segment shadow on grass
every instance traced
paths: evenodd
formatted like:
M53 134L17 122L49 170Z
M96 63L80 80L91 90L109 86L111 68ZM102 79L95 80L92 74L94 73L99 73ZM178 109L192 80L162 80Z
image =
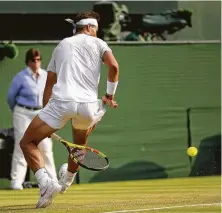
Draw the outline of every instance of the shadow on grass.
M4 206L0 207L0 212L10 212L17 211L26 212L26 210L34 209L32 210L36 209L35 206L36 205L7 205L9 206Z
M168 174L165 172L165 168L153 162L141 161L136 161L138 162L133 162L126 164L119 168L108 168L108 169L96 174L96 175L91 178L89 182L91 183L94 182L116 181L131 180L136 180L153 179L164 178L168 178Z

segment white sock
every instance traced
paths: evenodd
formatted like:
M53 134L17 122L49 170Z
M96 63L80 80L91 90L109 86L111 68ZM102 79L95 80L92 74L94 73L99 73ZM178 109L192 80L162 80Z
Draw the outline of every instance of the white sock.
M69 172L67 169L66 176L66 181L68 184L72 184L73 181L77 173L76 171L75 173Z
M37 170L35 174L35 176L36 178L40 188L44 187L47 183L47 181L49 178L49 177L45 168L40 168L42 169Z

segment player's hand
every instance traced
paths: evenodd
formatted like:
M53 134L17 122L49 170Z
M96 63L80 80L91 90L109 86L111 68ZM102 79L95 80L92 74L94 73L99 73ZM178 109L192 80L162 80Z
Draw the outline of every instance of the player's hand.
M106 93L106 95L102 97L103 104L105 104L109 105L109 107L113 108L117 108L118 106L117 102L115 101L114 100L114 96L110 95L107 95Z

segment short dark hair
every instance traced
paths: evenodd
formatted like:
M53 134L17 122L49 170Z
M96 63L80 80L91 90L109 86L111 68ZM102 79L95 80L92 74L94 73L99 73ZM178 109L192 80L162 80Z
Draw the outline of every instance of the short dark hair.
M91 11L92 12L81 12L77 14L74 20L75 24L76 23L81 20L84 19L90 18L94 18L95 19L99 22L100 18L99 14L95 12Z
M90 12L81 12L77 14L74 20L74 23L76 23L81 20L83 19L92 18L97 20L98 23L100 21L100 17L98 13L92 11ZM77 32L83 29L85 26L82 26L78 27L77 25Z
M41 59L41 55L39 50L32 48L30 49L26 52L25 60L26 66L30 60L31 60L35 57L40 56Z

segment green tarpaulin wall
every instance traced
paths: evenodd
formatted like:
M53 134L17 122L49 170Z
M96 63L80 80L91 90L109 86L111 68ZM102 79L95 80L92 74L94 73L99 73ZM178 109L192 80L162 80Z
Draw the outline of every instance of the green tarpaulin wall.
M90 172L81 168L80 174L81 182L89 182L157 178L164 178L189 176L191 170L189 158L186 153L188 137L186 111L188 107L192 109L190 114L191 124L192 144L198 147L203 139L220 133L220 44L179 44L175 45L110 45L120 64L120 82L116 97L120 107L115 110L110 109L89 139L89 144L107 154L111 163L110 168L103 172ZM32 47L38 48L43 54L43 69L47 66L55 44L19 44L20 56L14 60L6 59L0 63L0 81L1 85L0 96L1 105L0 128L6 128L11 127L11 115L6 102L7 91L14 75L24 67L24 56L26 51ZM62 145L55 141L54 151L57 170L66 159L67 151ZM70 123L59 133L68 140L72 140ZM102 73L100 95L105 92L106 82L106 68Z

